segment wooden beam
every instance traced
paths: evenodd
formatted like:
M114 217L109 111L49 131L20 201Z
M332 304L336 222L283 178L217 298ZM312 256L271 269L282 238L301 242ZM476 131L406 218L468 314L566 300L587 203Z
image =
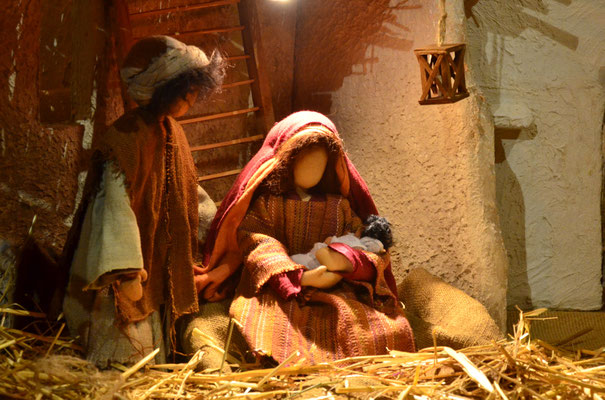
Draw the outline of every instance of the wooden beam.
M260 61L263 57L262 40L260 32L260 24L255 0L243 0L238 4L238 8L240 19L240 24L246 25L246 29L242 32L242 39L245 53L252 56L247 60L248 75L251 79L255 79L256 83L251 86L251 92L254 104L262 106L257 116L256 128L258 133L266 133L271 129L275 122L273 107L273 100L271 94L271 90L267 72L261 65Z
M129 15L136 18L144 16L148 16L159 15L165 14L173 12L182 12L195 10L200 9L209 8L238 3L240 0L221 0L205 3L173 7L132 13Z
M243 55L226 57L225 60L228 61L232 61L245 60L250 58L250 56L245 54Z
M463 93L467 92L466 84L465 82L464 61L465 47L463 47L455 53L455 60L452 60L453 65L455 65L455 71L456 77L453 85L454 89L454 93Z
M176 32L164 33L164 35L179 37L197 35L202 35L220 33L224 33L235 32L244 30L244 26L234 26L236 27L217 28L213 29L197 30L181 32ZM139 40L142 37L135 37L135 40Z
M437 83L435 79L438 73L443 59L443 55L441 54L439 55L438 55L436 63L433 65L432 70L426 82L424 82L424 85L421 99L425 99L428 97L430 89L433 84L433 82Z
M224 118L230 117L257 111L261 108L259 107L253 107L253 108L231 111L223 113L208 115L197 117L181 119L177 120L181 124L187 124L205 121Z
M419 100L419 104L423 105L438 104L444 104L453 103L463 99L470 96L467 92L462 94L456 94L451 98L447 98L443 97L426 99L422 100Z
M465 47L465 43L455 43L451 44L443 44L442 46L434 45L428 46L424 48L417 49L413 50L416 55L435 55L444 54L450 52L454 52L459 50Z
M265 139L263 135L256 135L249 137L220 142L205 145L190 147L191 152L202 151L212 149L229 146L239 144L253 142Z
M254 79L249 79L251 80L247 80L241 81L225 84L222 85L221 88L228 88L245 85L250 84L254 82Z
M239 174L243 169L235 169L237 170L232 170L219 173L202 176L198 178L198 182L206 181L220 178Z

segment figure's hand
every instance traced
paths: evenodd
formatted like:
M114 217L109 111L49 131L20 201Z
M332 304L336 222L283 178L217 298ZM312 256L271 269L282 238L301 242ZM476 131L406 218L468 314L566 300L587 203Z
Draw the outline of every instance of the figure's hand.
M225 288L221 291L218 290L220 285L228 278L231 273L228 264L222 264L211 270L194 266L194 270L196 270L195 283L199 296L209 301L218 301L224 299L226 296L227 288Z
M342 278L342 276L336 273L331 272L327 270L326 266L322 265L312 270L304 271L301 278L301 286L311 286L322 289L327 289L332 287L338 283Z
M328 271L337 272L348 273L352 272L354 268L349 259L337 251L333 250L328 247L320 248L316 253L316 257L321 265L325 265Z
M141 299L143 295L143 288L141 282L147 281L147 273L145 269L141 269L133 274L129 274L120 279L118 286L118 291L132 301L137 301Z

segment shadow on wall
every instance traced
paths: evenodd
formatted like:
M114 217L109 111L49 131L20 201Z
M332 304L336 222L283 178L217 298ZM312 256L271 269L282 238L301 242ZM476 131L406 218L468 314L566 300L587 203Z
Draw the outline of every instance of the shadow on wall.
M490 6L491 13L480 16L486 22L481 25L474 12L474 7L480 0L464 0L466 18L473 20L468 25L470 29L469 36L481 40L480 44L474 47L482 50L487 54L493 54L491 60L486 58L486 62L481 64L481 75L483 75L483 85L490 81L490 87L493 82L496 88L501 88L502 79L502 60L500 56L504 41L501 37L516 37L526 30L530 29L537 31L572 50L576 50L579 43L578 37L555 26L533 15L537 13L548 15L548 9L543 0L520 0L516 1L504 0L493 0L494 4ZM484 34L480 35L473 34L473 30L488 27L489 33L493 34L494 40L487 42L488 35ZM497 109L499 96L492 96L490 103L492 110ZM571 4L572 0L553 0L566 6Z
M379 60L373 56L373 47L378 46L408 52L412 47L413 41L405 38L410 29L397 22L396 11L419 9L423 6L408 4L409 0L400 0L394 6L392 0L376 0L369 2L365 0L307 0L299 3L295 53L297 58L294 75L295 84L294 103L294 110L310 109L329 114L332 102L331 93L341 87L345 77L354 74L365 74L372 71L373 64Z
M512 2L508 0L496 0L500 5L492 8L499 11L494 17L499 23L489 25L499 27L498 32L493 32L505 36L516 36L526 29L533 29L538 31L555 41L573 50L577 49L579 42L578 37L536 17L525 11L527 9L535 13L548 14L548 9L543 0L521 0ZM478 23L472 9L480 0L465 0L465 12L467 19L472 18L476 25ZM572 0L553 0L559 3L567 6L571 4Z
M470 51L481 52L473 57L480 67L477 71L478 85L486 87L491 109L494 113L503 112L505 119L511 120L529 113L513 114L520 108L516 102L512 102L515 107L502 102L506 97L503 76L508 72L503 70L503 58L504 44L527 30L534 30L572 50L576 50L579 43L578 37L552 25L535 15L547 15L549 11L545 0L494 0L489 7L474 7L481 1L477 0L465 0L464 4L470 41ZM508 307L517 305L523 309L532 309L532 297L528 279L526 239L526 209L521 185L514 171L506 157L514 146L522 140L532 140L538 133L535 123L518 126L511 124L499 125L495 120L495 159L497 204L503 240L507 250L509 262ZM552 0L566 6L570 5L573 0Z
M496 198L502 235L509 262L508 279L508 307L518 306L524 310L533 309L531 291L529 283L527 263L525 221L525 204L522 189L518 179L506 158L506 149L510 152L513 146L520 140L531 140L535 135L535 124L532 129L502 128L495 128L495 153L496 189ZM508 142L505 149L504 140ZM516 294L511 298L511 293Z

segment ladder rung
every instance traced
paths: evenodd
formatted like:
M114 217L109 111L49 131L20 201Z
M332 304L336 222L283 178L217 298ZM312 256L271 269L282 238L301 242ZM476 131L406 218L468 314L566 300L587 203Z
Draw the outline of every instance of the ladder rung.
M233 61L249 59L250 57L250 55L238 55L240 56L236 56L226 57L226 61Z
M205 121L217 119L225 118L242 114L246 114L252 112L258 111L261 107L254 107L252 108L238 110L222 113L202 116L178 120L180 124L187 124Z
M240 31L244 30L245 26L234 26L236 27L221 28L201 30L187 31L183 32L179 32L165 33L165 35L179 37L185 36L210 34L219 33L224 33ZM138 40L143 37L136 37L133 39Z
M202 151L212 149L229 146L239 144L253 142L258 141L264 139L264 135L256 135L254 136L221 142L198 146L190 147L191 152Z
M235 4L239 2L239 0L221 0L212 2L197 4L184 6L180 6L168 8L132 13L129 15L132 17L136 17L156 15L164 14L172 12L179 12L190 11L198 9L209 8L221 6L231 4Z
M233 170L202 176L198 178L198 182L199 182L216 179L220 178L239 174L243 169L235 169L237 170Z
M251 80L247 80L241 81L225 84L222 85L221 88L228 88L250 84L254 82L254 79L249 79Z

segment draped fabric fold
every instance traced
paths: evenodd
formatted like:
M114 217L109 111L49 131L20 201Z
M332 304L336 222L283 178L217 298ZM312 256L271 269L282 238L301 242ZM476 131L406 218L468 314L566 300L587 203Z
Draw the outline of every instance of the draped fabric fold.
M391 349L414 351L413 335L404 313L385 279L385 272L390 266L388 254L380 255L364 252L377 271L376 278L371 282L343 280L333 288L326 290L304 287L298 299L284 300L266 283L272 276L302 268L287 256L306 248L326 237L356 230L362 223L352 211L348 201L341 196L328 195L325 201L305 201L277 196L261 196L254 203L239 228L238 241L244 256L244 264L241 279L231 309L231 315L242 324L242 332L251 348L282 362L297 349L309 362L318 363L352 356L382 354Z
M121 117L109 130L93 142L93 159L80 209L85 210L98 187L100 175L94 171L101 171L106 161L111 161L119 174L124 174L131 207L136 217L139 230L144 267L147 271L148 279L143 284L143 297L138 301L134 302L120 295L115 291L117 321L121 324L141 321L165 304L173 321L180 315L197 311L198 307L192 267L197 249L198 204L197 195L197 176L186 138L182 129L174 119L167 117L159 121L142 109L136 109ZM62 257L65 268L69 268L76 248L84 212L78 211Z
M360 231L361 221L371 214L378 214L367 186L347 156L335 126L328 118L315 112L303 111L291 115L274 126L268 134L261 149L246 166L221 204L209 232L204 253L206 271L227 266L231 276L239 276L234 272L242 270L230 312L242 325L241 330L251 350L271 356L281 363L297 349L312 363L359 355L383 354L390 349L414 351L414 338L403 309L397 299L396 287L388 253L378 255L368 252L364 254L376 270L375 279L371 282L343 280L330 289L322 290L306 287L297 295L284 299L268 284L272 277L304 268L290 259L291 254L307 252L314 244L327 238ZM313 190L320 195L314 200L306 201L279 190L291 180L291 162L302 148L321 143L329 148L329 161L322 180Z

